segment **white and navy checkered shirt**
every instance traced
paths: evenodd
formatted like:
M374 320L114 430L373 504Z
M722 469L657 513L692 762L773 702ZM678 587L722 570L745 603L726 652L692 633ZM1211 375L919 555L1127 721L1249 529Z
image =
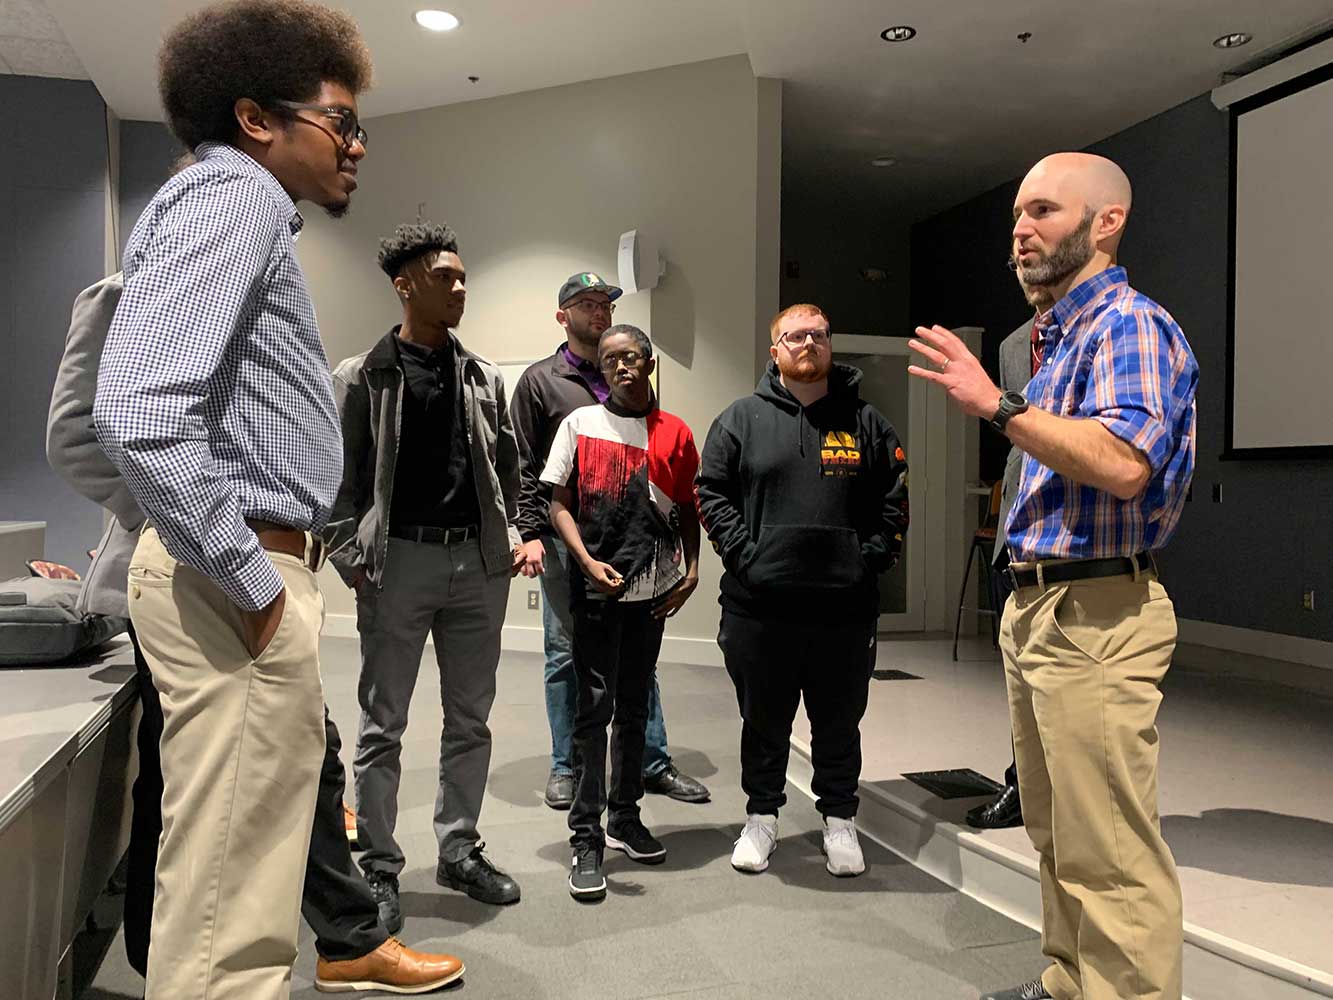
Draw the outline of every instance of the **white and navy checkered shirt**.
M281 592L283 581L244 518L318 531L327 519L341 479L342 444L329 367L304 276L293 250L303 219L277 180L251 157L228 145L202 144L196 152L200 161L168 181L156 194L134 228L124 254L125 289L106 341L93 410L97 436L174 558L214 579L235 605L250 610L266 607Z

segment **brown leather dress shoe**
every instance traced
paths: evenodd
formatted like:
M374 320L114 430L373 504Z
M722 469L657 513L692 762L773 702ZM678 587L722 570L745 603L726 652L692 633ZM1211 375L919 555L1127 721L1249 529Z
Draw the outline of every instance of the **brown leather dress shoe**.
M465 968L461 960L451 955L421 953L411 950L395 937L390 937L379 948L359 958L341 961L328 961L321 957L317 961L315 986L319 992L338 993L374 990L398 994L417 994L429 992L455 981L464 974Z

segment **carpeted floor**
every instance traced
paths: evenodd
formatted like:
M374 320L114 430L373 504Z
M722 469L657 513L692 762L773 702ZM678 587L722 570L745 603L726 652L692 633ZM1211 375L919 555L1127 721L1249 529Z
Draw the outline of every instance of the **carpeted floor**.
M836 996L904 1000L975 997L985 989L1016 984L1037 974L1044 965L1035 934L937 882L863 837L869 870L857 879L835 879L825 872L819 846L820 820L810 801L796 791L780 817L781 842L768 872L748 877L732 871L727 859L744 818L738 759L739 722L731 684L721 668L663 664L660 673L669 741L678 766L711 786L713 802L693 806L649 795L643 817L669 850L665 865L644 868L611 851L606 869L611 891L601 904L578 904L569 897L565 882L569 860L565 819L540 802L550 758L539 655L505 654L491 723L494 741L491 778L481 824L489 855L520 882L524 899L512 908L490 908L434 884L435 847L431 827L441 711L433 649L427 648L405 742L399 837L409 860L401 881L406 924L400 936L412 947L457 953L468 965L464 982L446 993L473 998L722 998ZM344 738L346 763L355 739L357 652L354 641L326 638L322 647L325 694ZM127 965L119 935L115 936L83 1000L138 1000L143 983ZM313 937L303 924L292 996L315 998Z

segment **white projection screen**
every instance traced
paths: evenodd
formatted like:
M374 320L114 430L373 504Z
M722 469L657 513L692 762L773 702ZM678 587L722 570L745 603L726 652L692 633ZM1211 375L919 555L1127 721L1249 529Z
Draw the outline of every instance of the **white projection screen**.
M1232 262L1227 457L1248 458L1333 456L1333 68L1333 64L1232 107Z

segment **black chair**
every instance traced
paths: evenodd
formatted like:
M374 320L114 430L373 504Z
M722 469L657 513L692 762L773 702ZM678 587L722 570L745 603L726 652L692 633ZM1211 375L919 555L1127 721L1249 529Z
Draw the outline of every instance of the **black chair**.
M995 584L992 558L997 537L998 522L1003 482L996 482L992 487L988 512L982 526L975 531L969 551L964 577L960 589L953 640L952 659L957 662L957 651L962 612L972 610L981 615L990 617L993 646L998 649L998 638L1000 611ZM984 575L990 608L968 608L965 603L973 562L978 556L982 574Z

